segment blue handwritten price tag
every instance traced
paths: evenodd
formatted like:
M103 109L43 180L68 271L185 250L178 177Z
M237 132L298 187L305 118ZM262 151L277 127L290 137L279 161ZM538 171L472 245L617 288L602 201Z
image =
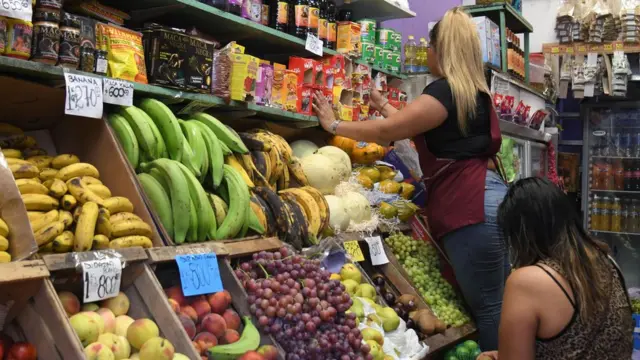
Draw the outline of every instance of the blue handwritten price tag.
M205 253L203 254L177 255L176 260L181 278L182 289L185 296L191 296L214 293L224 290L223 289L216 253Z

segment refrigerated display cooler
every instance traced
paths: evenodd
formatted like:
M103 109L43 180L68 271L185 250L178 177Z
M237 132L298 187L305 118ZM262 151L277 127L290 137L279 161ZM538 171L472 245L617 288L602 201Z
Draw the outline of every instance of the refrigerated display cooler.
M548 170L547 143L550 141L557 141L557 136L552 136L514 123L501 120L500 125L503 141L500 155L507 173L508 181L513 182L519 179L532 176L547 177ZM508 168L513 165L513 169Z
M617 103L585 104L580 108L584 122L583 170L582 187L586 192L582 199L582 206L585 227L596 237L608 243L616 260L622 268L628 287L640 287L640 118L640 102L618 102Z

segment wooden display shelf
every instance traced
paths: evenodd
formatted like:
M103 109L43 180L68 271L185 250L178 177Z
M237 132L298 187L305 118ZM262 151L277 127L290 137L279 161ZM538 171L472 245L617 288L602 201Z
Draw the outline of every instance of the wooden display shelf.
M106 250L96 250L83 253L44 254L39 255L50 272L66 271L75 270L76 268L76 262L75 257L79 255L82 256L91 257L91 253L105 252L117 252L121 257L121 262L132 263L142 261L146 261L148 258L147 254L143 248L139 247L134 247L128 248Z
M640 53L640 44L634 43L627 43L619 41L614 42L608 42L599 44L579 43L562 44L556 43L549 43L543 44L543 53L547 54L562 55L586 55L589 53L612 54L616 51L622 51L625 53Z
M174 261L176 256L181 255L205 253L213 252L218 256L223 256L240 257L263 251L273 251L279 249L283 244L278 238L274 237L266 238L252 237L240 239L223 241L212 241L201 243L187 244L147 249L150 264L153 264Z

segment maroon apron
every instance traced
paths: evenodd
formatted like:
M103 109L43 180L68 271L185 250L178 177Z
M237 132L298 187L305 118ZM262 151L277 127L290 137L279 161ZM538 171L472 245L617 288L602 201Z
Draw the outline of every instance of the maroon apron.
M484 222L484 205L485 183L488 160L493 159L500 174L504 178L500 163L496 156L500 149L501 143L501 132L499 126L499 118L494 108L490 105L490 128L491 142L489 147L485 153L479 157L462 160L444 159L438 158L429 151L423 134L413 138L419 157L420 165L423 172L423 180L427 193L427 200L426 213L432 235L436 241L440 241L444 235L452 231L465 226Z

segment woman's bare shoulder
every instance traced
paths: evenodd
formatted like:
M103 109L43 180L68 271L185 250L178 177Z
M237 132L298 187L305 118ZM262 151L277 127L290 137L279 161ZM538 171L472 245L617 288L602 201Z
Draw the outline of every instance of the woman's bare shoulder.
M545 297L543 292L553 286L556 286L552 278L541 268L537 266L525 266L512 272L507 279L507 290L523 292L536 297ZM551 272L556 277L560 276L547 266L546 270Z

